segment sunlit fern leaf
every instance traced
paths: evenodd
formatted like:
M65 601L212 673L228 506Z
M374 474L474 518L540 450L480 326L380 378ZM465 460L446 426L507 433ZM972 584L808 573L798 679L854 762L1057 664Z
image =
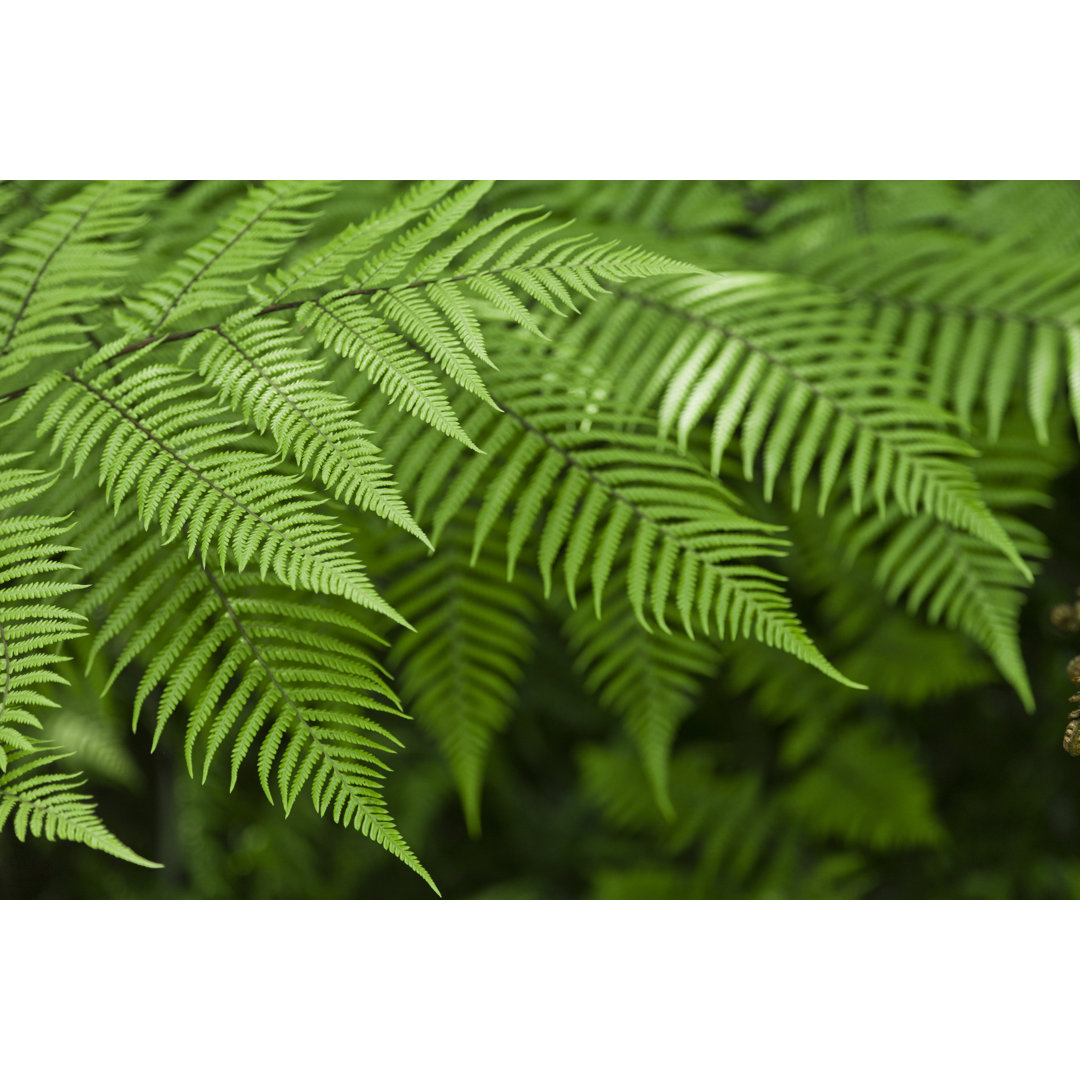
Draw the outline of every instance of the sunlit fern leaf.
M10 750L31 750L32 744L21 727L42 728L34 710L55 704L43 691L47 685L65 682L54 669L66 657L59 651L72 639L84 633L84 622L77 614L56 602L75 588L59 574L68 565L58 559L73 549L62 541L69 525L57 517L25 512L31 500L45 491L56 478L16 466L22 455L0 453L0 770L7 768Z
M334 284L355 268L359 260L384 239L400 231L427 212L456 186L456 181L431 181L414 185L389 207L378 211L362 223L349 225L330 241L268 276L264 284L250 289L253 300L263 305L275 304L302 291L318 290ZM463 215L475 202L453 204ZM465 198L471 198L471 190Z
M317 301L305 305L303 317L321 343L355 364L357 370L381 390L390 402L405 412L416 416L439 432L459 440L474 448L450 404L446 390L426 356L349 296L337 300Z
M324 183L273 181L249 191L210 235L198 242L161 276L145 285L136 297L125 300L126 310L117 317L124 329L134 333L155 334L188 318L222 306L233 305L243 296L246 284L257 271L274 264L308 230L318 212L313 208L333 194L333 187Z
M62 840L73 841L142 867L159 869L162 865L143 858L115 837L98 817L95 804L89 795L79 790L86 781L80 773L56 773L49 768L70 755L52 752L50 747L39 746L30 752L14 752L9 769L0 775L0 831L10 822L12 831L18 840L25 841L28 836L43 837L49 841Z
M830 738L821 756L812 762L782 795L782 802L790 818L813 834L826 838L839 837L850 843L881 849L941 846L947 835L933 808L932 790L928 779L912 753L904 745L888 739L867 723L848 727Z
M926 512L1000 548L1025 575L1028 571L1005 531L986 506L971 468L961 459L974 453L967 442L946 430L949 415L924 397L917 382L907 379L836 291L772 274L748 273L678 278L620 291L618 297L592 306L586 317L560 342L560 351L593 369L579 381L597 393L658 410L660 434L673 433L683 449L700 423L711 425L711 467L716 473L736 434L747 480L753 478L760 454L763 491L770 500L780 475L787 476L792 504L797 510L810 475L819 478L818 513L823 513L839 477L848 478L848 496L857 509L871 499L882 512L891 504L910 516Z
M166 541L185 533L189 553L198 549L204 561L214 552L223 566L230 555L241 569L250 564L292 586L341 596L394 618L400 619L376 592L360 564L344 549L348 538L293 477L279 473L271 456L237 446L238 424L212 401L208 401L190 372L167 362L145 363L153 345L122 356L119 343L106 348L78 371L44 379L20 400L16 416L41 408L38 433L51 439L52 452L78 472L92 453L99 450L98 480L108 501L116 505L133 492L144 529L157 522Z
M1073 254L1013 249L1004 239L984 245L935 233L890 237L888 245L862 240L830 248L805 258L798 271L845 291L867 324L882 342L897 352L908 371L925 373L931 399L951 409L966 423L980 422L992 439L998 435L1006 411L1016 391L1025 392L1030 416L1040 442L1048 442L1050 416L1066 385L1075 421L1080 425L1080 268Z
M469 443L430 363L437 365L450 379L490 405L491 400L478 366L490 364L477 310L489 309L536 332L540 329L527 304L532 303L562 314L574 309L577 299L591 298L604 290L604 283L684 271L688 268L667 258L585 236L563 235L564 226L545 224L543 217L524 211L504 211L454 232L465 212L479 199L484 185L472 185L436 204L421 222L369 255L347 287L301 304L295 315L301 324L312 329L320 342L350 360L402 410L415 414L439 431Z
M404 551L380 564L381 571L392 576L387 596L417 630L397 635L388 662L400 681L402 695L414 718L435 737L456 781L470 834L479 835L483 776L492 740L507 724L516 706L522 665L531 653L537 609L528 574L521 574L513 584L507 583L504 562L487 551L471 559L472 531L467 516L444 530L435 553L418 561L415 552Z
M366 437L371 433L357 422L353 407L316 377L321 366L310 357L288 324L271 317L253 317L249 314L234 317L190 340L181 351L181 363L197 360L199 374L217 389L219 398L243 416L246 422L261 432L270 429L279 448L337 498L373 512L427 542L401 496L377 446Z
M130 237L149 220L145 213L160 192L160 185L123 182L103 182L86 185L79 192L43 213L10 238L0 262L0 394L32 380L43 371L70 365L72 356L87 347L87 319L93 321L105 302L115 296L135 261Z
M98 544L85 569L97 579L82 604L97 626L90 657L112 653L110 683L136 662L143 669L133 704L135 724L144 709L157 701L153 746L182 706L188 713L183 754L193 776L197 747L202 747L202 777L204 782L216 755L230 739L231 786L236 784L241 766L252 755L263 791L272 803L275 789L287 814L306 786L317 811L379 843L435 887L393 822L380 789L388 768L383 759L400 742L371 714L402 717L399 704L370 648L374 639L363 623L345 611L316 603L281 586L271 586L252 573L221 569L188 557L181 545L162 546L158 537L139 534L130 510L122 507L120 528Z
M666 610L672 602L685 631L692 635L695 627L720 637L754 636L853 686L818 652L793 611L782 586L782 576L751 561L783 554L786 543L775 536L778 528L748 518L737 509L735 500L708 472L667 447L659 446L650 423L631 413L586 401L535 364L511 363L491 381L500 414L476 405L466 425L486 454L467 455L462 447L435 455L438 435L398 426L396 441L380 440L393 460L396 451L399 481L414 499L421 521L429 511L434 543L472 497L479 500L472 556L477 559L496 523L506 514L509 524L504 553L510 578L530 536L538 536L537 561L548 593L556 564L561 563L567 594L574 605L582 576L588 576L597 613L617 555L625 539L630 546L626 594L639 623L669 632Z
M669 771L672 747L679 727L696 703L702 683L715 673L720 659L715 646L679 635L651 633L644 629L633 613L623 587L616 581L605 599L603 617L598 621L591 610L580 607L565 621L565 631L574 662L584 676L586 688L621 721L638 750L657 805L666 817L673 817Z

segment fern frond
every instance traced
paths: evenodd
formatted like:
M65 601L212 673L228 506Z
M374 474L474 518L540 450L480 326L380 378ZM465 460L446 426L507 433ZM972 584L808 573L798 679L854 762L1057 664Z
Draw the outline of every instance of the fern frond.
M1080 428L1080 271L1072 254L1011 249L1006 240L979 245L934 234L890 238L888 245L859 241L826 250L806 259L799 271L847 292L869 327L898 354L909 372L925 371L930 399L950 408L966 423L974 422L977 408L985 413L985 428L991 439L996 438L1015 389L1026 393L1028 411L1040 443L1048 442L1050 416L1066 385L1074 419Z
M389 207L373 214L361 224L351 224L331 240L288 266L267 276L264 284L249 290L254 301L264 306L276 304L300 291L320 290L341 281L369 251L386 238L398 232L432 207L456 186L456 181L431 181L414 185Z
M311 360L287 324L271 317L236 316L188 341L180 353L181 364L197 357L199 374L217 389L220 399L242 415L247 423L261 432L270 429L279 448L337 498L373 512L427 542L398 491L377 446L366 437L371 433L356 421L351 405L315 377L320 366Z
M248 571L216 570L202 560L193 564L180 545L164 547L156 536L142 537L130 516L86 565L89 574L110 567L84 600L87 613L105 612L94 638L90 660L116 640L123 645L111 668L110 683L137 660L144 667L133 704L133 724L154 696L157 700L153 746L183 704L190 711L183 746L189 771L194 775L196 747L201 744L203 781L219 751L230 738L231 785L235 786L242 764L254 752L259 782L271 803L275 785L287 815L306 786L317 811L379 843L435 887L392 820L380 790L387 768L382 757L401 743L369 714L404 716L382 670L365 645L374 635L350 614L309 601Z
M41 691L48 684L65 682L54 669L65 657L56 650L85 632L83 621L76 613L54 602L76 587L57 576L68 565L58 559L73 549L60 541L68 529L60 518L18 512L53 483L54 477L15 466L21 455L0 453L0 771L7 769L9 750L31 751L33 744L20 727L42 728L32 709L55 704Z
M44 379L20 401L15 419L42 406L38 435L51 435L52 452L78 472L92 453L101 448L98 481L115 507L133 492L144 529L156 520L166 542L185 532L189 554L197 548L205 562L213 548L223 566L230 553L240 569L255 562L264 577L271 572L291 586L341 596L401 621L375 590L360 565L344 551L346 536L292 477L279 474L269 456L235 446L237 423L202 396L190 373L166 362L142 363L154 344L120 357L122 338L77 371Z
M471 522L459 519L443 532L436 552L417 563L412 552L380 565L381 572L394 575L386 596L417 629L397 636L387 662L399 677L403 697L412 715L437 741L455 779L470 834L479 836L481 800L484 771L493 736L504 729L516 705L522 665L531 652L537 611L527 575L520 575L513 585L507 584L504 565L496 556L485 552L471 559Z
M491 400L476 363L490 364L476 309L485 306L537 333L539 326L520 295L558 314L575 308L575 296L590 298L605 290L602 283L687 270L685 266L666 258L586 237L558 235L565 226L543 225L543 218L524 211L502 211L457 233L452 231L488 186L470 185L433 206L421 222L372 253L344 289L301 303L296 316L323 344L350 360L398 406L439 430L469 444L443 388L429 364L433 360L452 381L490 404ZM326 258L332 263L336 240ZM377 222L366 227L370 236Z
M12 755L11 767L0 775L0 831L10 819L12 831L19 841L25 841L28 835L47 839L73 841L142 867L158 869L163 865L143 858L115 837L98 817L95 804L89 795L79 790L86 780L78 773L69 774L53 772L48 767L70 755L52 752L52 748L37 745L31 752L21 751Z
M390 402L405 412L417 416L437 431L454 438L475 449L452 408L446 391L427 358L379 319L354 302L350 296L336 301L316 301L305 305L303 318L321 344L354 363L357 370L381 390Z
M434 543L471 497L479 500L472 556L477 558L498 519L508 514L506 558L509 579L530 535L538 535L537 560L548 594L555 565L561 561L568 598L575 604L582 573L587 570L598 615L602 596L625 541L628 546L627 596L637 619L648 628L651 619L667 632L666 609L672 600L686 632L693 635L695 625L720 637L755 636L852 686L815 648L784 595L781 576L747 561L782 554L785 544L774 535L779 530L738 513L734 499L709 473L658 443L640 417L584 400L560 382L555 371L537 371L533 363L510 364L491 382L502 415L477 405L466 425L487 453L462 461L463 447L434 456L438 434L409 429L398 464L399 482L414 495L419 516L432 504L431 533ZM383 440L392 458L397 447Z
M89 185L40 216L7 241L9 250L0 259L0 393L24 383L30 364L35 375L71 363L71 354L86 347L87 324L83 318L93 316L105 302L115 296L135 261L128 238L148 221L146 213L161 185L120 182L102 182Z
M964 210L964 196L956 185L948 181L927 181L915 183L900 181L855 181L815 181L792 183L766 183L762 193L764 206L754 223L763 238L765 260L771 268L796 272L801 259L814 252L841 245L854 238L872 236L889 238L952 220Z
M1080 190L1074 181L1031 180L1007 180L987 183L977 190L957 216L960 226L980 242L1007 242L1010 246L1031 247L1059 254L1073 254L1080 239Z
M584 676L586 688L622 722L639 753L654 797L665 818L675 816L670 791L670 765L672 748L678 728L696 702L702 682L716 672L720 656L714 646L679 635L648 633L636 618L623 591L616 586L605 600L604 618L596 620L588 609L578 608L565 622L565 632L575 664Z
M984 503L972 471L960 459L973 453L967 442L943 429L949 415L920 395L918 383L907 380L834 291L770 274L749 273L674 279L594 305L574 336L573 349L599 368L590 384L618 399L657 407L661 434L673 433L684 450L696 426L711 415L711 467L716 473L734 436L739 433L744 476L752 479L760 452L764 494L770 500L781 472L789 471L791 498L797 510L810 475L819 477L818 513L823 513L839 476L848 477L850 497L858 510L870 498L882 512L892 503L908 516L926 512L1001 549L1025 575L1029 572L1005 531Z
M71 753L73 762L95 779L101 779L131 789L137 789L144 781L138 765L117 731L98 708L95 698L84 696L73 708L64 708L62 702L60 710L45 721L44 741L58 746Z
M831 737L823 753L812 768L804 770L782 797L786 811L810 832L824 838L841 837L850 842L881 849L940 846L948 835L933 809L932 790L913 755L903 745L884 738L869 724L848 727Z
M832 530L835 537L846 536L849 559L874 546L875 578L890 603L903 602L908 612L923 612L932 625L938 623L963 631L985 650L1021 698L1029 712L1034 709L1034 700L1019 645L1017 623L1024 597L1023 580L1012 565L990 546L927 517L904 520L894 513L856 523L852 515L842 512L835 517ZM1003 515L1020 551L1033 561L1046 555L1045 544L1037 531L1014 518Z
M242 297L251 275L277 261L311 227L317 212L312 209L333 194L334 188L324 183L275 181L251 190L207 237L197 243L167 271L141 289L138 296L125 301L126 310L117 317L123 328L133 334L153 335L188 318L222 306L233 305Z

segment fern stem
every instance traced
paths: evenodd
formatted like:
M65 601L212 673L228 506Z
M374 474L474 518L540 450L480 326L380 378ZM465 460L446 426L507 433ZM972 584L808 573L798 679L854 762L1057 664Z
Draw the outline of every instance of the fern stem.
M500 275L512 270L523 271L547 269L545 264L534 266L514 266L479 270L446 278L433 278L397 285L362 287L342 292L334 290L314 298L271 304L253 313L253 319L283 311L294 310L308 303L314 303L321 306L322 301L333 294L336 299L377 295L396 290L400 291L426 288L434 285L463 282L474 278ZM223 324L219 322L187 331L174 332L164 335L151 335L131 343L116 351L114 358L123 356L155 344L166 344L189 339L208 331L218 332ZM35 384L29 384L0 395L0 404L16 399L24 395ZM63 371L63 375L72 376L75 368ZM561 268L575 268L575 264L559 264ZM587 269L589 264L582 264L582 268Z

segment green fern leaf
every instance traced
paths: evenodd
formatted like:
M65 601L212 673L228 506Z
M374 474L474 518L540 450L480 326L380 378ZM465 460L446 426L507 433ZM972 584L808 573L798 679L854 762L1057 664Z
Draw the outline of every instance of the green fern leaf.
M820 480L819 513L823 513L838 477L846 474L856 510L871 498L882 513L891 502L907 515L928 513L1001 549L1025 576L1030 573L999 522L986 506L972 472L959 458L973 454L968 443L942 429L949 415L919 396L917 383L903 380L898 363L885 356L876 341L831 291L772 274L736 274L671 280L593 307L573 342L574 352L602 363L602 373L590 381L598 391L646 407L657 404L661 434L673 433L684 450L696 426L712 411L711 468L717 473L734 435L739 432L744 476L752 479L760 452L765 496L771 498L780 475L790 463L791 499L797 510L807 480L815 468ZM891 388L887 397L881 394L883 380Z
M50 748L37 745L31 753L19 752L12 755L11 767L0 775L0 831L10 820L12 830L18 840L25 841L28 835L47 839L73 841L142 867L158 869L163 865L143 858L115 837L99 819L93 800L79 789L85 781L80 774L65 774L46 771L52 765L70 755L50 752Z
M79 371L44 380L22 399L14 419L43 406L37 432L51 435L52 450L77 473L95 449L100 448L99 483L115 506L133 492L144 529L156 520L166 541L185 532L189 553L198 548L204 561L214 548L222 565L230 554L240 569L255 562L264 576L271 572L290 586L339 595L396 619L400 619L377 593L361 567L343 549L347 538L291 477L280 475L267 455L235 447L236 423L203 397L188 372L167 363L141 363L154 344L120 357L123 340L105 349Z
M431 535L435 543L472 496L479 499L473 550L475 560L497 521L510 514L506 556L509 577L528 535L539 534L538 563L548 592L556 562L562 561L568 597L575 605L581 572L587 567L598 615L604 590L624 541L632 546L626 593L638 621L647 627L651 617L664 630L667 605L673 600L684 628L692 636L695 625L720 637L756 636L852 686L816 649L792 610L781 586L782 576L747 561L782 554L785 544L774 536L776 529L738 513L733 498L705 471L658 443L638 416L588 403L562 387L555 371L535 373L533 365L524 363L502 370L492 384L501 415L477 405L466 425L487 453L461 462L463 449L434 457L437 434L411 430L397 470L403 489L412 492L421 520L431 503Z
M31 751L33 743L19 728L42 728L33 710L55 704L42 691L47 684L65 682L54 669L65 657L56 651L85 631L81 617L55 602L76 587L57 576L68 565L57 559L73 549L59 541L68 529L62 520L47 515L21 513L25 505L52 485L54 477L13 465L21 455L0 454L0 772L8 767L9 751Z
M714 646L678 635L649 633L641 626L622 591L616 585L605 600L604 616L598 622L586 608L578 608L565 622L565 632L576 666L584 675L587 689L620 719L638 750L653 795L664 817L671 818L676 814L670 792L670 765L672 748L679 726L695 705L702 682L716 672L719 656Z
M214 232L196 244L165 273L142 288L137 297L129 299L119 321L129 333L153 335L188 318L222 306L233 305L242 297L249 277L277 260L309 229L317 214L310 208L327 199L335 190L326 184L313 182L270 182L253 190L235 206Z
M146 213L161 185L120 182L92 183L48 211L8 239L9 250L0 259L0 394L25 384L30 364L35 375L70 365L74 354L86 348L88 326L84 318L95 315L118 291L135 261L128 238L148 221Z
M397 637L389 656L389 664L399 675L403 696L416 720L435 737L457 783L470 835L479 835L483 774L493 736L505 728L515 708L522 665L531 652L536 608L527 575L508 585L500 559L484 553L472 561L469 522L459 521L445 531L434 554L418 564L410 552L380 564L384 573L395 573L387 596L417 630Z
M401 743L368 713L403 716L382 670L363 643L373 635L353 616L302 598L249 572L215 570L203 562L192 563L181 546L163 547L159 538L141 536L127 509L128 518L86 565L89 574L111 566L85 599L87 613L106 612L94 638L91 660L117 640L124 644L111 669L109 684L140 658L145 666L134 700L134 724L153 695L158 697L153 745L182 704L190 711L183 747L189 771L194 775L196 746L201 743L203 781L217 753L231 737L231 785L236 784L242 764L254 753L260 784L271 803L275 786L287 815L306 785L317 811L379 843L436 888L391 819L380 789L387 769L382 757Z
M1080 411L1075 376L1077 344L1080 340L1080 273L1072 254L1012 250L1008 237L984 245L933 234L919 233L891 238L887 246L859 240L806 257L799 271L845 291L853 302L852 308L884 341L896 349L909 372L926 371L931 399L954 410L965 424L974 423L978 407L990 439L996 439L1015 389L1026 389L1028 411L1041 444L1049 440L1049 421L1066 373L1074 416L1080 427Z
M318 367L307 356L288 326L276 319L236 316L190 340L181 352L181 364L197 355L199 374L218 390L219 398L244 416L246 422L261 432L270 428L279 448L339 499L375 513L426 542L380 456L379 448L365 437L371 433L356 422L350 403L330 391L315 377Z

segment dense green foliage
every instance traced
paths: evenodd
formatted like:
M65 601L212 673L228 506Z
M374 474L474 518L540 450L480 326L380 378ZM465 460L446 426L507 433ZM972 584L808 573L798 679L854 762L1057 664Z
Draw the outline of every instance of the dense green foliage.
M1080 891L1080 827L1072 762L1061 750L1070 644L1047 617L1080 583L1074 521L1080 393L1080 190L1062 182L577 182L556 183L3 183L0 201L0 894L31 896L374 896L455 895L643 897L1070 896Z

